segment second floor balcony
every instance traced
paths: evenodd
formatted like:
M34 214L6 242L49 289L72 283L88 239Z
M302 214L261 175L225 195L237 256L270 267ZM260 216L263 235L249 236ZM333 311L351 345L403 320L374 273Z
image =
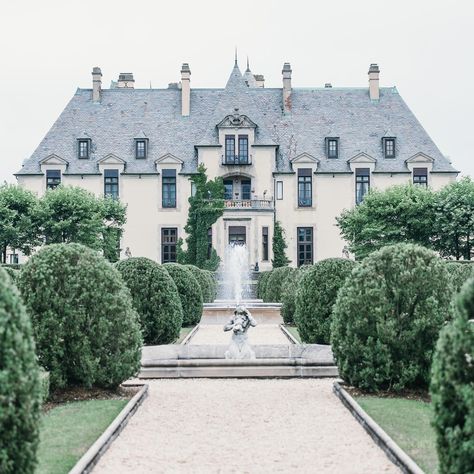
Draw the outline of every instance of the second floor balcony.
M243 166L252 164L252 155L234 155L222 154L221 157L221 164L227 166L227 165L231 166L235 165L239 166L243 165Z
M273 200L269 199L247 199L242 200L240 199L225 199L224 204L225 210L266 210L273 211L274 207Z

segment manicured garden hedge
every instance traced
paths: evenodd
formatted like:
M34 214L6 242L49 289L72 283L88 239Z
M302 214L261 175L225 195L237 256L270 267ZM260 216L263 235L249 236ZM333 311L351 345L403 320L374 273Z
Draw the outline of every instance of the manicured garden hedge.
M12 283L5 270L0 268L0 472L5 474L28 473L33 473L36 465L36 454L39 438L39 425L41 400L39 370L36 359L31 325L17 289Z
M440 328L450 316L450 301L452 293L451 278L444 264L433 251L413 244L396 244L374 252L356 266L340 291L334 308L331 340L332 348L341 376L352 385L367 390L400 390L406 387L425 387L429 384L431 361Z
M449 262L445 264L452 277L455 292L459 292L463 285L469 278L474 277L474 264L468 263Z
M270 274L266 283L265 290L265 301L271 302L275 302L280 303L282 298L282 293L284 288L284 284L287 278L289 278L297 271L291 267L279 267L272 270Z
M39 362L50 374L51 389L74 385L114 387L139 371L142 340L137 312L133 309L131 296L117 269L96 252L80 244L52 244L44 247L31 257L22 269L19 280L19 287L28 312L32 321Z
M183 313L177 288L173 280L164 267L147 258L137 257L119 261L116 266L130 290L133 300L133 304L139 316L143 335L144 343L150 345L166 344L174 342L179 336L183 320Z
M185 267L189 269L194 276L198 282L201 289L204 304L214 301L216 294L216 283L212 272L205 270L199 268L193 265L185 265Z
M285 280L282 291L281 304L282 302L281 314L285 324L294 324L294 316L296 309L296 294L299 283L304 274L307 270L311 268L311 265L303 265L296 270L290 277Z
M307 270L299 280L296 293L296 305L294 319L303 343L320 344L330 344L330 328L333 308L338 292L350 274L355 264L352 260L337 258L333 258L317 262Z
M474 278L468 281L456 299L453 321L442 330L438 341L433 363L431 386L431 392L435 415L434 424L437 436L437 445L440 473L474 473Z
M257 288L257 296L264 301L267 301L265 295L267 283L269 278L271 274L271 271L262 271L264 272L260 272L258 279Z
M203 301L201 290L197 280L188 268L184 265L173 263L167 263L162 266L166 269L175 282L180 298L183 311L183 326L189 326L197 324L199 322L202 313Z

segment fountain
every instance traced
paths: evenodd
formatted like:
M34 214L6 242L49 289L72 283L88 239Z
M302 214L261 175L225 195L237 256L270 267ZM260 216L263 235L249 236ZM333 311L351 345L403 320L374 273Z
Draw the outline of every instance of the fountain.
M240 304L248 295L248 284L250 277L248 249L246 245L230 244L225 248L224 258L219 269L219 278L221 282L219 290L219 299L216 301L225 301L232 302L236 305Z

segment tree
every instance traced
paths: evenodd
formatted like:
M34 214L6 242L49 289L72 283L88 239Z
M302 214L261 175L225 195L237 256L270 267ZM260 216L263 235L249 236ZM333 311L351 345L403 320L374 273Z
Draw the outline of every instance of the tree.
M36 464L36 453L39 439L40 405L41 400L39 370L37 363L31 325L17 289L11 282L6 272L0 268L0 472L6 474L22 473L27 474L34 472Z
M435 200L435 207L434 222L435 234L433 238L433 248L438 251L442 256L460 259L471 260L474 254L473 250L474 240L474 183L469 177L465 177L459 181L453 183L446 186L436 193Z
M201 163L198 167L198 173L189 178L195 186L195 194L189 198L190 207L187 222L185 229L187 236L186 240L187 248L183 251L182 240L178 247L179 263L196 265L194 266L210 270L215 270L216 262L216 255L209 251L208 244L208 231L218 218L223 215L224 207L224 190L222 178L218 177L212 180L208 180L205 166Z
M349 244L349 250L359 259L364 258L370 253L385 246L403 242L408 243L417 243L424 246L431 247L431 238L433 233L435 220L434 191L422 187L409 185L394 186L383 191L374 190L366 196L361 204L350 210L345 210L336 220L343 237Z
M273 238L272 242L273 250L273 257L272 262L273 268L277 268L287 266L291 262L286 256L285 249L286 251L287 245L284 236L284 231L279 221L276 221L274 227Z
M40 201L38 220L42 235L46 244L57 243L80 243L96 250L102 250L105 256L112 261L118 260L118 244L122 230L122 227L126 220L126 208L119 201L108 198L98 198L91 193L79 187L60 187L53 190L48 190Z
M29 255L34 247L39 244L38 228L36 220L38 207L38 201L35 195L31 192L17 185L11 185L5 184L0 187L0 263L6 263L6 258L7 248L17 249L23 252L24 254Z

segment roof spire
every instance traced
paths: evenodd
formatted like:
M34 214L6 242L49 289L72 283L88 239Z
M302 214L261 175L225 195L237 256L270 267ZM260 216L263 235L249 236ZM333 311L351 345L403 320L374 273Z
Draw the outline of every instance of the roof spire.
M247 54L247 67L246 72L250 72L249 63L249 58Z
M237 66L238 65L237 52L237 46L235 46L235 59L234 66Z

